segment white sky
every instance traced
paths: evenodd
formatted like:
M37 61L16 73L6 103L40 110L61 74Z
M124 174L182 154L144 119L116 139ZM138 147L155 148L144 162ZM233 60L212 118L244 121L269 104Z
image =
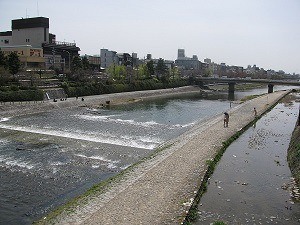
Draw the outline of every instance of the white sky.
M6 31L11 30L11 20L21 18L42 16L50 18L50 33L56 34L56 41L75 42L81 49L80 55L87 54L91 55L99 54L101 48L107 48L119 52L138 53L139 58L145 57L147 53L151 53L153 58L176 59L178 48L184 48L186 56L198 55L199 60L203 62L203 58L210 58L217 63L223 62L229 65L236 65L246 67L254 64L265 69L283 70L288 73L300 73L300 0L150 0L87 0L83 1L69 0L0 0L0 31Z

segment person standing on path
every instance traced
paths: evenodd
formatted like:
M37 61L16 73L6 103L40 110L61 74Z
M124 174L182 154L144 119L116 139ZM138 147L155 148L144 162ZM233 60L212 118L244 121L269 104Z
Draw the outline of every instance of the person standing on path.
M228 127L229 117L229 115L226 111L224 114L224 127Z
M254 108L254 116L257 117L257 111L255 107Z

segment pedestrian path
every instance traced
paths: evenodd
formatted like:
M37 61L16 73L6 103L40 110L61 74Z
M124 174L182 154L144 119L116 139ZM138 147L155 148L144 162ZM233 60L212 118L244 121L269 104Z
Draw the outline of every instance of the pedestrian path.
M57 224L103 224L107 225L164 224L179 224L183 221L192 201L196 194L207 168L206 161L213 158L215 153L222 147L222 143L255 119L254 108L255 106L258 115L262 114L270 107L288 93L287 90L264 95L241 104L229 110L228 112L230 116L228 127L224 128L223 123L223 113L203 123L196 125L189 131L171 142L166 144L164 148L153 156L137 165L130 168L124 174L119 176L105 187L101 193L93 194L78 201L77 205L71 209L65 210L54 218L45 220L46 223Z

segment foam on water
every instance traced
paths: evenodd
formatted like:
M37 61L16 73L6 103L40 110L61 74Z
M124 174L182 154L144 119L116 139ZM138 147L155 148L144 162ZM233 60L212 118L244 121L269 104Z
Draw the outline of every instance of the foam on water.
M171 129L183 128L190 127L196 124L195 123L195 122L188 123L186 124L182 124L168 125L159 123L152 120L151 121L141 122L136 121L131 119L129 120L125 120L117 118L111 118L119 115L102 116L104 115L76 115L77 118L82 119L94 121L98 121L110 123L116 123L126 125L130 125L142 127L158 127L158 126L162 127L167 126Z
M196 122L191 122L193 123L183 124L176 124L171 127L172 128L176 128L180 127L183 128L190 127L196 124L194 123Z
M0 163L4 165L3 166L10 168L13 167L18 167L22 168L29 169L29 170L35 168L35 165L29 163L25 161L23 161L19 159L14 159L10 157L5 158L4 156L0 156Z
M58 166L65 165L68 163L65 163L57 161L55 162L51 162L50 165L54 166Z
M0 122L5 122L10 120L10 118L0 118Z
M154 121L138 122L134 120L125 120L117 118L117 119L111 117L114 117L118 115L115 115L106 116L94 115L76 115L77 118L86 120L97 121L112 123L117 123L119 124L139 126L146 127L161 126L165 126L162 124L160 124Z
M162 143L162 140L158 138L146 136L136 136L135 138L137 142L145 143L149 143L150 145L154 145L158 144L157 145ZM132 140L132 137L127 135L124 135L120 137L123 139L128 140Z
M106 162L113 163L117 163L120 161L115 161L108 159L105 158L101 156L88 156L81 154L74 154L79 157L92 159L101 161Z
M91 133L86 133L83 131L77 131L67 130L63 131L53 130L47 130L39 128L36 128L32 126L28 128L29 127L14 126L2 124L0 124L0 128L25 132L41 134L47 135L54 136L69 138L80 140L84 140L94 142L117 145L121 146L125 146L152 150L153 149L157 146L157 140L152 141L152 143L147 142L143 142L141 138L134 136L129 137L131 138L122 139L122 137L113 135L107 132L103 133L97 133L89 132Z
M114 161L101 156L88 156L81 154L74 154L79 157L91 159L96 160L98 160L102 162L106 163L107 168L112 169L114 169L118 167L115 165L121 161ZM95 165L95 164L91 166L93 167L91 168L98 168L99 166L100 165Z

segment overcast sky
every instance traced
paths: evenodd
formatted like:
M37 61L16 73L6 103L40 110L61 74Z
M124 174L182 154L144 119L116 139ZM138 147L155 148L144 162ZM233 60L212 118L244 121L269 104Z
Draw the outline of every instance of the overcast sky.
M147 53L151 53L153 58L176 59L178 48L184 48L187 57L197 56L202 63L204 58L208 58L217 63L223 62L229 65L236 65L246 67L254 64L265 69L283 70L288 73L300 73L300 0L153 0L149 1L139 0L87 0L83 1L73 0L0 0L0 31L11 30L11 20L23 18L42 16L50 18L50 33L56 34L56 41L76 42L81 49L80 55L87 54L91 55L99 54L101 48L105 48L119 52L138 53L138 58L144 58Z

